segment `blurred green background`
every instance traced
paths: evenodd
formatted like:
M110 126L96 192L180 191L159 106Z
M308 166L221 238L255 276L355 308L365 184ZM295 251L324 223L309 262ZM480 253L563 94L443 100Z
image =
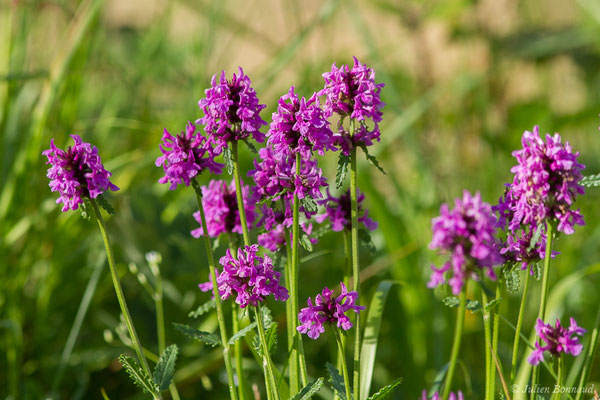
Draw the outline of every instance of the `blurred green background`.
M448 360L455 313L440 302L446 293L425 288L430 265L442 260L426 248L431 237L430 222L442 203L451 201L465 190L480 191L487 202L495 203L510 177L511 151L519 147L521 133L539 123L541 132L560 132L580 154L588 175L600 172L600 2L593 0L274 1L142 0L36 1L1 0L0 13L0 394L1 398L100 398L101 387L113 399L142 398L115 358L127 349L115 333L119 312L96 225L82 220L77 212L62 213L48 185L42 152L54 137L59 148L69 145L68 134L77 133L97 146L120 191L109 195L118 215L108 220L127 299L143 344L156 353L154 302L127 267L134 262L140 271L148 271L143 254L154 249L162 254L168 344L177 343L182 352L177 364L176 382L183 398L226 398L226 384L218 351L192 343L172 328L171 323L201 323L204 329L217 329L214 315L195 322L187 314L208 298L195 287L208 274L201 242L192 238L194 202L192 190L171 191L156 182L162 172L154 166L163 127L177 133L201 115L196 105L213 74L225 69L229 75L241 66L252 79L261 101L269 106L262 116L268 122L277 100L293 83L306 97L323 86L321 75L335 63L351 63L353 55L377 70L377 81L385 83L382 141L372 148L389 175L383 176L361 158L358 186L367 194L367 208L381 226L373 235L378 252L371 257L363 251L364 305L381 279L399 280L386 305L374 373L374 389L401 375L405 379L393 398L413 399L431 385L436 373ZM588 224L556 243L561 254L553 264L551 282L567 282L565 289L555 294L551 315L576 317L582 327L591 328L600 302L598 274L583 274L600 261L600 190L592 188L577 202ZM315 256L301 265L300 301L340 281L344 259L341 235L329 233L316 245ZM483 333L480 314L468 315L456 384L473 400L483 393ZM327 335L316 341L304 339L312 377L325 376L324 364L335 356L335 339ZM508 325L501 324L499 354L504 366L509 365L513 334ZM504 294L499 313L515 322L519 294ZM525 322L525 333L534 325L540 284L533 285ZM332 155L322 160L327 177L333 182L336 159ZM260 383L262 371L248 358L249 379ZM252 153L242 147L242 170L251 169ZM285 339L282 329L276 362L284 360ZM72 355L61 358L71 331ZM592 380L600 381L600 363L593 364ZM275 314L283 316L282 305L274 305Z

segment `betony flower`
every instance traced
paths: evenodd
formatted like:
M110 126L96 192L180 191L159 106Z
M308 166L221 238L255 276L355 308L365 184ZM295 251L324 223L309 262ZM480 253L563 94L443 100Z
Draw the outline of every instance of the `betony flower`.
M429 399L427 395L427 391L423 389L421 400L441 400L441 397L438 392L435 392L433 396ZM463 393L459 390L456 394L451 392L448 399L451 400L464 400Z
M267 105L260 104L255 91L251 86L251 79L239 67L239 75L233 74L232 80L228 81L223 70L218 81L216 75L212 76L211 85L205 92L206 97L200 100L198 104L200 109L204 112L205 116L195 121L204 125L204 129L209 135L210 139L215 145L216 152L220 154L223 148L227 146L228 142L246 139L251 135L259 143L264 142L264 134L260 132L261 127L268 124L260 117L260 113Z
M326 180L317 164L316 159L309 153L301 158L300 174L296 176L296 163L294 157L287 157L280 159L276 158L274 150L270 147L259 149L260 162L254 159L254 170L249 171L248 176L253 178L257 186L257 190L262 198L271 198L271 200L278 200L281 196L285 199L291 199L295 195L302 199L308 196L317 199L323 197L319 188L327 186Z
M83 142L80 136L75 134L71 135L75 143L65 151L56 147L52 138L49 149L42 152L48 159L47 164L51 165L46 176L51 179L49 185L52 192L59 192L59 197L55 203L63 203L62 211L75 210L88 198L95 198L107 190L116 191L120 189L108 180L112 174L104 168L97 148L89 143Z
M584 188L579 183L582 178L581 172L585 167L577 161L578 153L573 153L568 141L563 144L559 133L552 136L547 133L545 142L539 137L539 129L536 125L532 132L526 131L522 138L523 149L513 152L513 156L517 159L518 164L510 169L514 176L513 182L507 185L507 192L501 199L496 209L500 216L500 220L510 231L515 232L523 226L535 227L547 220L557 221L557 230L566 234L573 234L575 225L584 225L584 220L579 210L570 210L577 195L584 193Z
M536 341L534 350L528 360L531 365L537 365L544 360L543 352L548 351L553 357L560 357L562 353L577 356L581 353L583 347L579 340L578 336L582 336L587 331L577 325L576 321L570 317L570 325L568 329L561 326L560 320L557 319L554 326L550 324L546 324L540 319L537 320L535 329L540 339L547 343L544 347L540 344L540 340Z
M202 135L196 131L196 126L189 121L185 131L174 137L165 128L161 143L159 146L163 155L157 158L155 163L158 167L162 166L166 175L159 179L159 183L170 183L169 190L174 190L178 184L190 185L192 179L207 169L214 174L221 174L223 165L214 161L216 155L212 147Z
M242 234L243 231L238 208L236 193L235 181L232 180L228 186L225 181L217 180L210 180L208 187L202 186L202 199L206 220L208 233L210 237L215 238L224 233L235 233ZM248 228L251 229L256 218L256 204L258 200L258 195L253 188L242 184L242 191L244 202L244 206ZM191 231L191 235L197 238L203 235L203 230L201 224L200 212L196 211L193 215L200 227Z
M334 63L330 72L324 73L325 87L317 94L321 96L326 95L326 102L324 108L325 112L329 116L336 112L341 117L338 127L338 131L334 137L335 144L340 146L345 155L349 155L352 148L358 146L371 146L375 140L380 141L379 123L383 119L381 110L385 104L381 100L380 96L381 90L385 85L375 83L375 71L363 64L354 56L354 65L350 68L347 64L339 68ZM346 116L358 122L354 132L348 132L343 123ZM367 122L371 123L373 127L369 128Z
M497 279L492 267L502 263L503 259L499 252L499 244L495 236L495 228L496 220L489 204L483 202L479 193L473 196L465 189L462 199L455 199L455 207L452 211L447 204L442 205L440 211L441 215L432 220L433 237L429 247L433 249L437 249L450 254L450 261L446 262L441 268L431 267L433 273L428 284L430 288L438 286L446 281L444 274L448 272L451 276L448 282L452 288L454 295L458 295L468 279L479 280L479 271L492 280Z
M308 307L301 309L298 315L301 325L296 328L301 333L305 333L312 339L316 339L325 331L324 324L347 330L351 329L353 325L348 317L345 313L352 310L358 314L360 311L365 309L365 307L356 305L358 293L354 291L348 292L347 287L341 282L341 294L335 298L333 295L334 291L325 287L321 294L317 294L314 306L310 298L307 300Z
M230 249L227 249L225 256L220 259L220 263L223 267L217 279L218 287L221 298L224 300L234 295L236 296L235 302L243 308L249 305L256 306L261 302L265 300L266 296L273 295L276 300L284 301L289 298L287 289L279 285L280 273L275 271L271 260L266 254L263 258L258 255L258 245L250 245L243 248L239 248L237 254L237 259L233 257Z
M318 202L325 207L325 214L318 215L315 219L319 224L329 218L331 225L331 229L336 232L351 229L351 198L350 189L349 189L338 197L332 196L327 190L327 198ZM358 223L364 225L366 229L372 231L376 229L379 224L368 217L368 210L363 208L362 204L364 200L365 195L359 191L357 199L358 203Z
M272 147L274 157L279 160L294 156L297 152L304 158L309 158L314 150L322 155L328 150L336 150L332 143L332 134L327 117L321 108L316 92L307 101L304 97L299 98L292 86L287 94L281 97L278 102L277 112L273 113L267 140L268 145Z

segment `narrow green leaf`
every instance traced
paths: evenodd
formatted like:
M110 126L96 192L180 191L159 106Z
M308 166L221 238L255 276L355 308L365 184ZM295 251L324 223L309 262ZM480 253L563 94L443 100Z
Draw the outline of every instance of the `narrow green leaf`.
M90 213L91 207L91 205L90 205L88 200L85 200L84 203L80 204L79 209L81 215L83 219L87 221L91 221L94 217L93 211L91 212Z
M534 263L531 267L532 271L533 269L534 276L537 281L540 281L542 276L542 269L539 263Z
M437 393L441 392L441 388L444 382L444 381L449 365L447 362L440 370L436 375L434 379L433 383L428 393L428 398L432 397Z
M498 306L502 299L502 297L500 297L490 301L486 306L485 304L485 310L488 311L492 310Z
M220 337L216 334L198 330L190 326L181 324L173 323L174 328L179 331L189 338L200 341L204 343L213 347L220 345L221 343Z
M312 243L308 235L306 235L303 231L300 238L300 243L303 248L308 251L312 253L313 249Z
M251 141L250 139L244 139L243 141L251 152L255 154L258 154L258 151L255 145Z
M307 212L312 213L316 213L318 210L318 206L315 200L310 197L305 197L299 200L301 204Z
M538 224L533 234L528 247L527 251L529 252L531 251L535 248L539 241L541 237L543 225L543 223L539 223L541 224Z
M358 237L360 245L362 246L372 255L376 253L376 248L372 240L370 233L366 228L360 227L358 231Z
M320 389L323 385L324 381L322 377L321 377L316 380L311 382L305 386L302 390L295 395L291 400L308 400L312 398Z
M232 151L229 146L227 146L223 148L223 155L227 171L231 176L233 173L234 166L233 163L233 156Z
M350 164L350 157L345 155L341 151L338 158L336 173L336 187L337 189L341 188L346 178L349 162Z
M331 364L327 362L326 367L328 371L330 379L329 378L329 383L332 388L342 400L347 400L345 387L343 379L336 367Z
M167 389L171 383L174 373L176 358L177 360L178 349L177 345L174 344L167 347L162 354L154 370L153 377L154 382L158 386L159 392Z
M272 322L268 328L265 328L265 335L269 352L271 354L274 352L277 346L278 339L277 336L277 329L278 325L276 322ZM263 350L260 342L260 338L258 334L253 337L253 344L254 348L261 358L263 357Z
M593 175L585 176L581 179L580 184L585 187L600 186L600 173Z
M403 379L401 378L397 378L391 383L382 388L376 393L372 396L367 399L370 400L381 400L387 398L391 393L394 389L396 387L401 383Z
M517 267L516 265L511 265L511 266L503 268L502 271L507 290L510 293L514 293L518 291L520 286L520 279ZM529 271L525 272L529 274Z
M388 295L394 283L391 281L382 281L379 284L368 307L368 312L361 350L360 393L359 399L363 400L367 398L370 391L373 374L381 322L383 317L383 312Z
M481 311L482 307L481 303L479 301L475 300L471 300L467 299L465 307L466 309L471 311L473 313L480 311Z
M229 339L228 344L233 344L242 338L256 327L256 322L253 322L247 326L246 327L241 329L237 332Z
M387 175L385 171L379 163L375 156L369 154L368 150L366 146L361 146L362 150L363 150L368 161L378 169L382 174Z
M197 318L212 310L216 308L216 304L215 299L212 299L208 301L199 306L196 310L192 311L188 314L188 317L195 318Z
M145 392L151 394L155 394L158 392L158 388L154 382L142 369L132 357L121 354L118 359L128 374L135 384L141 388Z
M98 203L109 215L113 216L115 215L115 211L109 201L105 198L103 194L101 194L96 197L96 199Z
M460 299L459 301L458 297L452 296L448 296L442 300L445 305L449 307L455 307L459 305L460 303Z

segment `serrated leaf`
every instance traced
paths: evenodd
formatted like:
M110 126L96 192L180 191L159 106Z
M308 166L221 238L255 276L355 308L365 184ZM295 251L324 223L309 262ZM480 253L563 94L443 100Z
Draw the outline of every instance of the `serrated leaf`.
M301 234L300 241L300 245L306 250L310 252L314 251L313 250L312 242L311 241L308 235L307 236L304 232Z
M514 293L518 291L520 286L520 279L518 271L516 266L512 264L512 266L502 269L502 271L507 290L510 293ZM526 273L530 273L527 270Z
M360 146L363 150L368 161L376 167L382 174L387 175L385 171L381 166L375 156L369 154L368 150L366 146Z
M442 301L446 306L451 307L455 307L459 305L460 303L460 301L458 297L453 296L449 296L445 298Z
M197 318L212 310L216 308L216 303L214 298L199 306L196 310L192 311L188 314L188 317L195 318Z
M498 298L494 299L491 301L486 305L485 304L485 309L486 311L490 311L497 307L501 301L502 300L502 296Z
M177 360L178 349L177 345L174 344L167 347L164 351L160 357L158 362L154 370L153 379L158 388L159 392L167 389L171 383L174 373L176 358Z
M596 186L600 186L600 173L598 174L585 176L581 179L579 183L583 186L588 187Z
M350 157L345 155L341 151L338 158L336 173L336 188L339 189L343 184L346 178L349 162L350 164Z
M258 154L258 151L254 144L249 140L251 139L244 139L243 141L251 152L255 154Z
M343 379L336 367L328 362L325 364L329 374L329 383L332 388L336 393L342 400L347 400L345 387Z
M529 252L533 250L538 243L541 237L543 224L539 223L536 227L529 244L527 251Z
M466 302L465 308L473 313L480 311L481 311L482 307L481 303L479 301L475 300L471 300L467 299Z
M96 199L98 203L109 215L113 216L115 215L115 211L109 201L105 198L103 194L101 194L96 197Z
M91 210L91 205L90 205L88 200L86 200L81 204L79 206L79 210L81 215L83 219L87 221L91 221L94 216L93 211L89 211Z
M276 350L278 340L277 335L277 329L278 325L276 322L272 322L269 327L270 328L265 328L265 337L267 342L267 346L270 354L271 354ZM256 334L253 339L253 344L254 348L261 358L263 357L263 351L259 336L260 335Z
M533 269L533 274L536 280L539 281L541 280L542 275L542 271L541 267L539 263L534 263L531 267L532 271Z
M158 387L154 382L151 377L148 376L132 357L121 354L118 359L121 364L127 373L136 385L142 389L143 391L152 395L156 394L158 391Z
M382 388L376 393L367 399L370 400L381 400L387 398L391 393L394 389L396 387L401 383L403 379L401 378L397 378L391 383Z
M210 346L215 347L221 344L220 337L216 334L203 331L196 329L187 325L173 323L174 328L186 336L192 339L200 341Z
M315 200L310 197L305 197L301 199L300 198L300 202L306 212L312 213L316 213L318 210L318 206Z
M246 327L241 329L237 332L229 339L228 344L233 344L242 338L256 327L256 322L253 322L247 326Z
M223 155L227 171L231 176L233 173L234 168L233 159L233 155L232 151L229 146L227 146L223 148Z
M321 377L316 380L308 384L290 400L308 400L312 398L320 389L323 385L324 381L322 377Z
M368 252L372 255L376 253L376 248L372 240L370 233L366 228L360 227L358 231L358 237L360 245L361 245L366 248Z

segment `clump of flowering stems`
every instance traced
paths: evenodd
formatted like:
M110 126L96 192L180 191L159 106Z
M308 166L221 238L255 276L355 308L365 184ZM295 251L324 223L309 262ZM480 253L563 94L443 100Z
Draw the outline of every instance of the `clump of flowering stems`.
M510 170L514 175L513 181L506 185L506 191L495 209L500 216L499 220L507 232L508 239L505 249L517 261L522 261L526 266L528 261L544 257L544 266L538 319L544 320L549 286L550 259L553 257L552 244L555 233L563 232L568 235L574 233L574 225L584 225L584 220L579 211L571 208L577 196L585 192L580 183L584 166L577 161L578 153L573 152L568 142L563 143L558 132L553 136L547 134L544 141L539 134L539 129L536 125L532 132L526 131L522 138L522 149L512 152L518 163ZM514 379L516 368L516 355L518 351L518 340L530 276L527 274L517 325L510 376ZM531 242L524 255L523 239L536 232L540 234L540 240L536 243ZM534 366L532 378L532 388L537 383L538 369ZM542 244L546 246L542 252Z
M449 255L451 259L440 268L431 267L433 272L428 286L432 288L446 282L450 284L454 295L459 295L459 304L451 356L444 386L442 400L447 400L450 392L461 340L466 301L466 286L469 280L480 280L482 276L486 276L492 280L497 280L493 267L502 263L503 259L499 251L499 243L495 236L495 229L496 219L489 204L483 202L479 193L474 196L465 190L462 198L456 199L454 209L450 209L446 203L440 207L440 215L432 220L433 237L429 248L439 250ZM486 377L489 381L489 347L491 340L488 322L484 319L486 338ZM445 278L447 273L451 274L451 279ZM484 299L484 305L488 302Z
M336 113L339 117L338 130L333 139L333 144L339 146L344 156L350 157L351 230L351 253L353 284L352 290L360 295L358 223L357 151L359 146L366 152L367 147L380 140L379 124L382 119L382 109L384 105L380 98L381 90L385 85L375 83L375 71L355 59L352 66L344 65L339 68L333 63L331 71L323 74L325 86L318 94L326 97L324 109L328 117ZM361 333L360 316L356 315L353 363L353 393L360 393L360 369ZM345 118L349 118L349 123L345 125Z
M104 168L96 147L83 141L78 135L71 135L75 143L65 151L55 146L53 138L51 142L51 148L43 152L47 159L47 164L51 165L47 173L52 191L58 191L60 196L57 202L63 202L63 212L71 209L75 210L89 201L97 221L104 244L114 289L135 351L139 362L144 372L148 377L152 375L128 308L116 268L111 243L106 228L106 224L96 200L105 190L117 191L118 187L110 182L111 173ZM151 393L155 399L161 398L159 393Z

